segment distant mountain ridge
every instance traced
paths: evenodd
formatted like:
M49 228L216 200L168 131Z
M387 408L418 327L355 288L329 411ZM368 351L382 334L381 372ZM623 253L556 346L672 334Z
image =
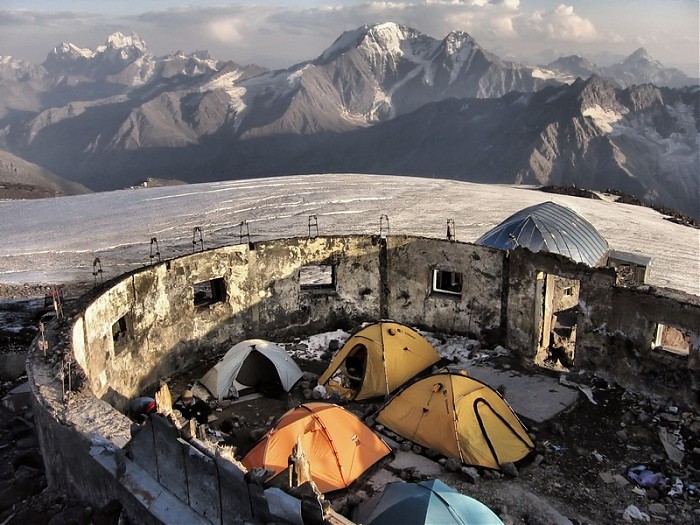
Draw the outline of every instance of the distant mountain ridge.
M454 31L440 41L407 26L386 23L364 26L344 33L317 58L279 71L214 60L205 52L152 57L140 37L115 34L93 52L67 43L56 47L40 67L0 57L0 147L94 189L118 189L151 177L192 182L300 173L342 171L433 176L485 182L568 184L603 189L619 185L620 190L700 216L700 183L697 178L699 117L697 87L670 89L650 85L619 88L631 79L645 75L663 80L677 78L641 50L610 71L621 76L617 81L598 73L605 70L580 57L564 57L545 67L533 67L504 60L482 48L468 33Z
M89 189L80 184L63 179L34 164L25 161L5 151L0 151L0 199L23 199L40 198L91 193Z
M585 79L593 75L603 77L617 87L626 88L633 85L652 84L662 87L681 87L697 85L700 81L690 77L678 69L665 67L658 61L653 59L644 48L639 48L621 62L605 67L600 67L587 58L576 55L561 57L543 67L563 75L568 75Z

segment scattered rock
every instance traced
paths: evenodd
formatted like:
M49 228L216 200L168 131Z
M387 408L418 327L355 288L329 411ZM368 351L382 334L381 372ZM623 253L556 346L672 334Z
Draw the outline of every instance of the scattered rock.
M452 472L456 472L460 470L462 465L460 461L454 458L448 458L444 466L448 471Z
M318 377L320 377L316 373L309 371L304 371L302 377L303 380L308 382L310 383L314 383L316 382Z
M417 445L413 445L412 450L415 454L421 454L423 450L423 449L421 446Z
M349 507L354 507L368 499L368 496L366 492L362 490L357 490L359 491L348 494L346 502Z
M412 443L411 442L406 440L407 441L403 441L400 445L400 449L405 452L411 451L412 447Z
M256 442L261 438L264 436L268 429L264 428L258 428L250 431L249 436L251 440L252 441Z
M425 450L425 456L429 458L430 459L434 459L440 456L440 452L434 449L430 448L429 448Z
M475 484L479 480L480 476L478 472L475 468L471 467L465 467L467 466L461 468L461 472L465 480L469 483Z
M510 462L505 462L500 465L500 466L503 473L508 476L514 478L518 477L518 470L514 463Z

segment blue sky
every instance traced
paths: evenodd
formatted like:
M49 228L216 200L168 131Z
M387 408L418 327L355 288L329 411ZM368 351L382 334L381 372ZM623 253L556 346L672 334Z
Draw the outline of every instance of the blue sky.
M246 64L253 62L269 67L283 67L318 56L343 32L367 24L390 21L406 24L436 38L442 38L451 30L466 30L485 48L505 57L535 63L543 63L561 55L576 53L586 55L602 66L615 57L625 56L642 46L656 59L668 66L680 67L690 74L698 77L699 49L699 0L578 0L574 1L522 0L465 0L377 1L365 2L346 0L257 0L249 2L149 0L106 1L94 0L0 0L0 54L41 63L54 45L66 42L93 49L115 31L135 32L144 39L153 54L160 55L176 50L191 51L208 48L213 57Z

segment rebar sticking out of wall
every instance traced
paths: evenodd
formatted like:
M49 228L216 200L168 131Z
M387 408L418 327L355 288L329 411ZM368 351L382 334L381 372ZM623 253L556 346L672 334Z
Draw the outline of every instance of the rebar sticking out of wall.
M249 230L248 221L244 220L240 223L239 228L239 243L242 243L244 237L248 237L247 238L248 243L250 243L250 234Z
M380 237L382 238L386 238L389 234L390 232L389 221L388 215L384 214L383 213L380 217Z
M198 244L200 247L200 251L204 252L204 247L203 236L201 228L198 226L193 228L192 248L192 252L195 253Z
M161 262L161 256L157 239L157 237L152 237L150 241L150 264L153 264L155 262ZM153 260L157 258L157 261Z
M96 287L98 284L98 277L99 279L99 284L102 285L103 283L103 270L101 264L100 258L96 256L93 262L93 271L92 273L94 277L94 283Z
M456 240L456 231L454 219L447 219L447 228L446 237L448 241L455 242Z
M42 353L43 357L46 358L48 347L48 342L45 336L45 325L43 321L39 323L39 328L40 334L38 342L38 348Z
M309 215L308 220L308 227L309 233L308 235L310 239L314 238L318 236L318 219L317 214L312 214L314 215ZM312 235L312 231L314 232Z
M50 287L50 293L52 301L54 311L58 320L63 318L62 304L63 306L63 294L61 289L57 286L54 285Z

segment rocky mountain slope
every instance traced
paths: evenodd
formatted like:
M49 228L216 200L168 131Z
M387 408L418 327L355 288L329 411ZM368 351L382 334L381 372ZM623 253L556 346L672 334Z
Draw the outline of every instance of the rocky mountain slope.
M348 171L446 177L485 182L570 184L603 189L610 187L700 216L696 167L698 160L698 88L663 89L650 86L621 89L596 77L569 85L565 82L595 66L582 60L561 59L558 72L505 61L480 47L469 34L455 31L440 41L406 26L389 23L361 27L343 34L317 58L279 71L215 61L204 52L153 57L140 37L116 34L94 51L67 44L56 47L41 66L0 59L0 146L57 174L99 190L128 186L150 177L196 182L298 173ZM646 53L636 53L620 71L644 70ZM655 61L652 68L661 77Z
M25 161L5 151L0 151L0 199L18 199L39 198L90 193L89 189L78 183L72 182L59 177L39 166Z
M663 89L648 85L619 90L597 76L585 81L579 80L570 86L550 87L533 94L514 93L497 99L450 100L427 105L415 112L368 129L331 138L311 152L298 156L294 168L301 172L329 171L334 172L371 170L378 173L407 173L428 177L434 176L481 182L569 185L601 190L615 188L653 203L671 202L695 216L700 215L700 195L698 135L699 123L698 88L682 90ZM332 158L323 153L333 151Z

